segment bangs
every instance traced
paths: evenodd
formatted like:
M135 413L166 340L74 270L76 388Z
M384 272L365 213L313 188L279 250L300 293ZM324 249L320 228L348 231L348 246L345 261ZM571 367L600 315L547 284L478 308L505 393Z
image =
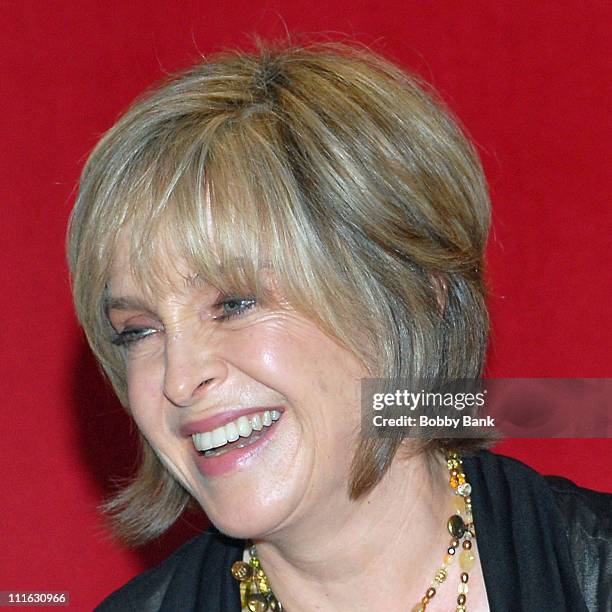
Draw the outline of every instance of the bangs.
M123 220L110 249L115 252L119 235L127 234L132 275L144 293L149 295L167 290L171 278L178 275L188 281L194 277L213 286L226 295L251 295L264 305L273 303L267 271L273 272L276 288L300 301L309 274L301 263L313 258L313 230L304 226L300 190L287 157L279 155L284 149L276 119L269 114L253 114L239 121L228 120L195 142L174 137L171 151L159 143L155 146L153 159L143 156L139 180L130 177L125 193L115 199L115 205L126 207L116 212L116 217ZM309 245L308 253L300 253L304 244ZM183 141L183 150L177 150Z

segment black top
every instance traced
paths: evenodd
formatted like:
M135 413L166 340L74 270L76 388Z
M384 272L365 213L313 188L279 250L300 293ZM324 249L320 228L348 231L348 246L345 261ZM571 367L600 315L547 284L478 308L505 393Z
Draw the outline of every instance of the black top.
M472 504L479 551L490 609L495 612L612 612L612 495L587 490L562 477L543 477L521 462L485 451L481 451L471 456L464 456L464 470L474 492ZM104 600L96 609L100 612L125 611L149 612L156 611L240 612L238 582L230 576L232 562L242 559L245 541L230 538L212 528L185 544L158 566L138 576Z

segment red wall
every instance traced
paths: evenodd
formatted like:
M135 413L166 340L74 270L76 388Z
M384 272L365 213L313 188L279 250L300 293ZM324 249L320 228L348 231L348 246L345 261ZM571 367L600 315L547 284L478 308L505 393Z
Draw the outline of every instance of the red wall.
M0 590L70 590L73 609L86 610L134 574L164 556L189 531L185 527L141 551L127 551L110 541L95 506L109 489L111 476L126 476L134 462L129 423L102 383L73 318L63 248L65 226L79 171L89 150L136 94L165 73L186 65L201 53L246 42L249 31L272 37L288 31L347 33L433 81L478 144L490 183L495 208L494 229L489 251L494 330L489 373L499 376L610 376L612 271L610 179L603 162L611 137L607 112L610 106L606 38L611 12L608 2L410 1L391 3L308 0L227 3L75 0L27 2L8 1L2 11L1 146L2 290L1 359L4 407L0 415L2 495ZM610 440L554 441L505 441L500 448L541 470L569 476L581 485L611 490Z

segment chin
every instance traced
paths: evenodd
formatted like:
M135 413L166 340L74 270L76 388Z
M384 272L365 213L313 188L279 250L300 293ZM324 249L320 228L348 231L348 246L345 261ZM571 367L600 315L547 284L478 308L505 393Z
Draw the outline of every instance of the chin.
M219 469L219 475L211 475L211 464L202 466L203 460L192 474L194 496L213 525L221 532L234 538L249 539L263 538L283 527L295 513L308 488L304 484L310 481L308 471L304 465L304 458L296 451L299 446L293 437L284 439L280 436L260 445L251 453L233 457L229 453L213 460L213 469ZM224 464L219 460L228 460Z
M194 489L194 496L210 521L218 530L228 536L243 539L261 539L286 525L290 517L294 515L298 505L296 501L302 498L306 491L301 491L300 482L305 482L306 478L298 478L297 473L286 474L284 478L279 478L279 468L267 465L226 475L220 478L208 479L198 478L197 485Z
M251 497L250 499L241 499L238 506L238 500L232 505L225 505L213 508L208 505L205 509L206 515L214 526L222 533L230 537L241 539L264 539L274 533L286 520L292 513L287 502L276 504L272 507L265 503L258 503Z

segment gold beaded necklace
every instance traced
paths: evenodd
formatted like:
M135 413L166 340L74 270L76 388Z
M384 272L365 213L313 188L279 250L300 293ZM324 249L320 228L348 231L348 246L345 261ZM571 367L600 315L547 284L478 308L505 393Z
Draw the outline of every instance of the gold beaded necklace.
M456 512L447 520L447 528L451 538L441 566L437 570L429 587L420 601L412 608L410 612L425 612L428 605L447 578L449 567L458 556L461 570L457 601L455 612L466 612L469 574L475 563L476 559L472 543L476 536L473 521L471 498L471 485L467 482L462 466L462 460L456 452L447 452L447 465L450 477L450 485L454 494L453 501ZM240 596L242 608L250 612L283 612L283 606L276 598L256 553L255 546L250 546L250 561L237 561L232 565L231 572L234 578L240 582ZM457 554L458 549L462 550Z

